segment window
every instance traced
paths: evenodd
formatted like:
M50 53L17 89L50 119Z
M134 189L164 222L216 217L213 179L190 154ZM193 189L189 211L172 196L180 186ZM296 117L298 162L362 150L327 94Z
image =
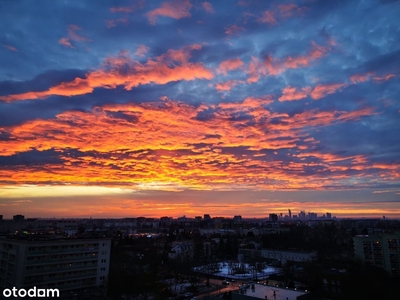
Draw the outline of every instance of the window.
M106 259L102 259L101 262L102 263L106 263Z

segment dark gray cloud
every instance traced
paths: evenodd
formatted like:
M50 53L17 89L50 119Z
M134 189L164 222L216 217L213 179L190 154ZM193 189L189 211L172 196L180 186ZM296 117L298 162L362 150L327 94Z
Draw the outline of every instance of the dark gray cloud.
M32 151L20 153L13 155L5 157L0 155L0 167L8 167L12 168L17 167L19 168L27 166L31 167L32 166L38 167L43 166L48 164L51 165L58 165L56 164L62 165L63 161L60 157L60 153L51 148L51 150L39 151L35 149L30 150Z

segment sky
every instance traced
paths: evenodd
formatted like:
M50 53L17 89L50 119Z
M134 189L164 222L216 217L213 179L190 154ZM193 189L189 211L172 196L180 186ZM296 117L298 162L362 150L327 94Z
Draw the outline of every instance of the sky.
M338 217L379 217L400 218L400 30L400 2L387 0L319 1L315 0L265 1L141 1L21 1L0 1L0 174L0 213L7 219L18 213L30 217L99 217L103 218L181 216L193 217L207 213L216 216L268 217L269 213L298 214L301 210L323 214L329 212Z

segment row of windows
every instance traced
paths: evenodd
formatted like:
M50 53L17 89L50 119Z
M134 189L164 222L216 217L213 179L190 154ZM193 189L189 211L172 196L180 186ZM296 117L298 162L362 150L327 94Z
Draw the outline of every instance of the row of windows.
M46 278L63 277L67 276L74 275L77 277L82 276L80 275L90 274L94 273L95 269L88 270L65 272L52 273L47 275L42 275L26 276L25 279L27 281L36 279L37 280L42 280Z
M89 279L76 280L72 280L63 282L55 283L48 284L48 287L53 288L59 286L75 284L81 284L83 285L94 284L96 280L96 278L87 278Z
M72 245L54 246L48 246L32 247L28 247L28 250L31 251L41 250L50 249L54 250L63 249L63 250L68 249L73 249L88 248L92 248L97 247L100 245L97 243L93 243L95 244L82 244Z
M26 259L29 261L43 261L61 259L61 260L68 259L83 258L87 258L89 259L97 256L97 252L89 252L87 253L68 254L62 255L57 255L37 256L30 256Z
M76 263L57 264L48 265L44 266L43 265L32 267L34 266L30 266L26 267L26 270L41 270L45 271L51 269L55 269L73 267L77 267L91 265L96 265L98 261L94 260L93 261Z
M2 244L2 248L3 248L7 250L13 249L14 247L14 245L13 244L4 243Z

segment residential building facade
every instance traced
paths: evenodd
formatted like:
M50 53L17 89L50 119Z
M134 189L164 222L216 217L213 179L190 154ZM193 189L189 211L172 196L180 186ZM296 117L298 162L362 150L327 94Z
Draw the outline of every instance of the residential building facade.
M355 236L353 239L354 245L355 257L359 259L367 265L372 265L383 268L393 276L400 277L400 232L395 233L387 233Z
M10 288L14 287L28 289L34 286L38 288L46 288L59 289L61 293L69 291L76 291L86 289L104 284L107 279L109 271L111 239L107 238L86 238L82 239L74 238L51 240L35 240L2 238L0 241L0 289Z

